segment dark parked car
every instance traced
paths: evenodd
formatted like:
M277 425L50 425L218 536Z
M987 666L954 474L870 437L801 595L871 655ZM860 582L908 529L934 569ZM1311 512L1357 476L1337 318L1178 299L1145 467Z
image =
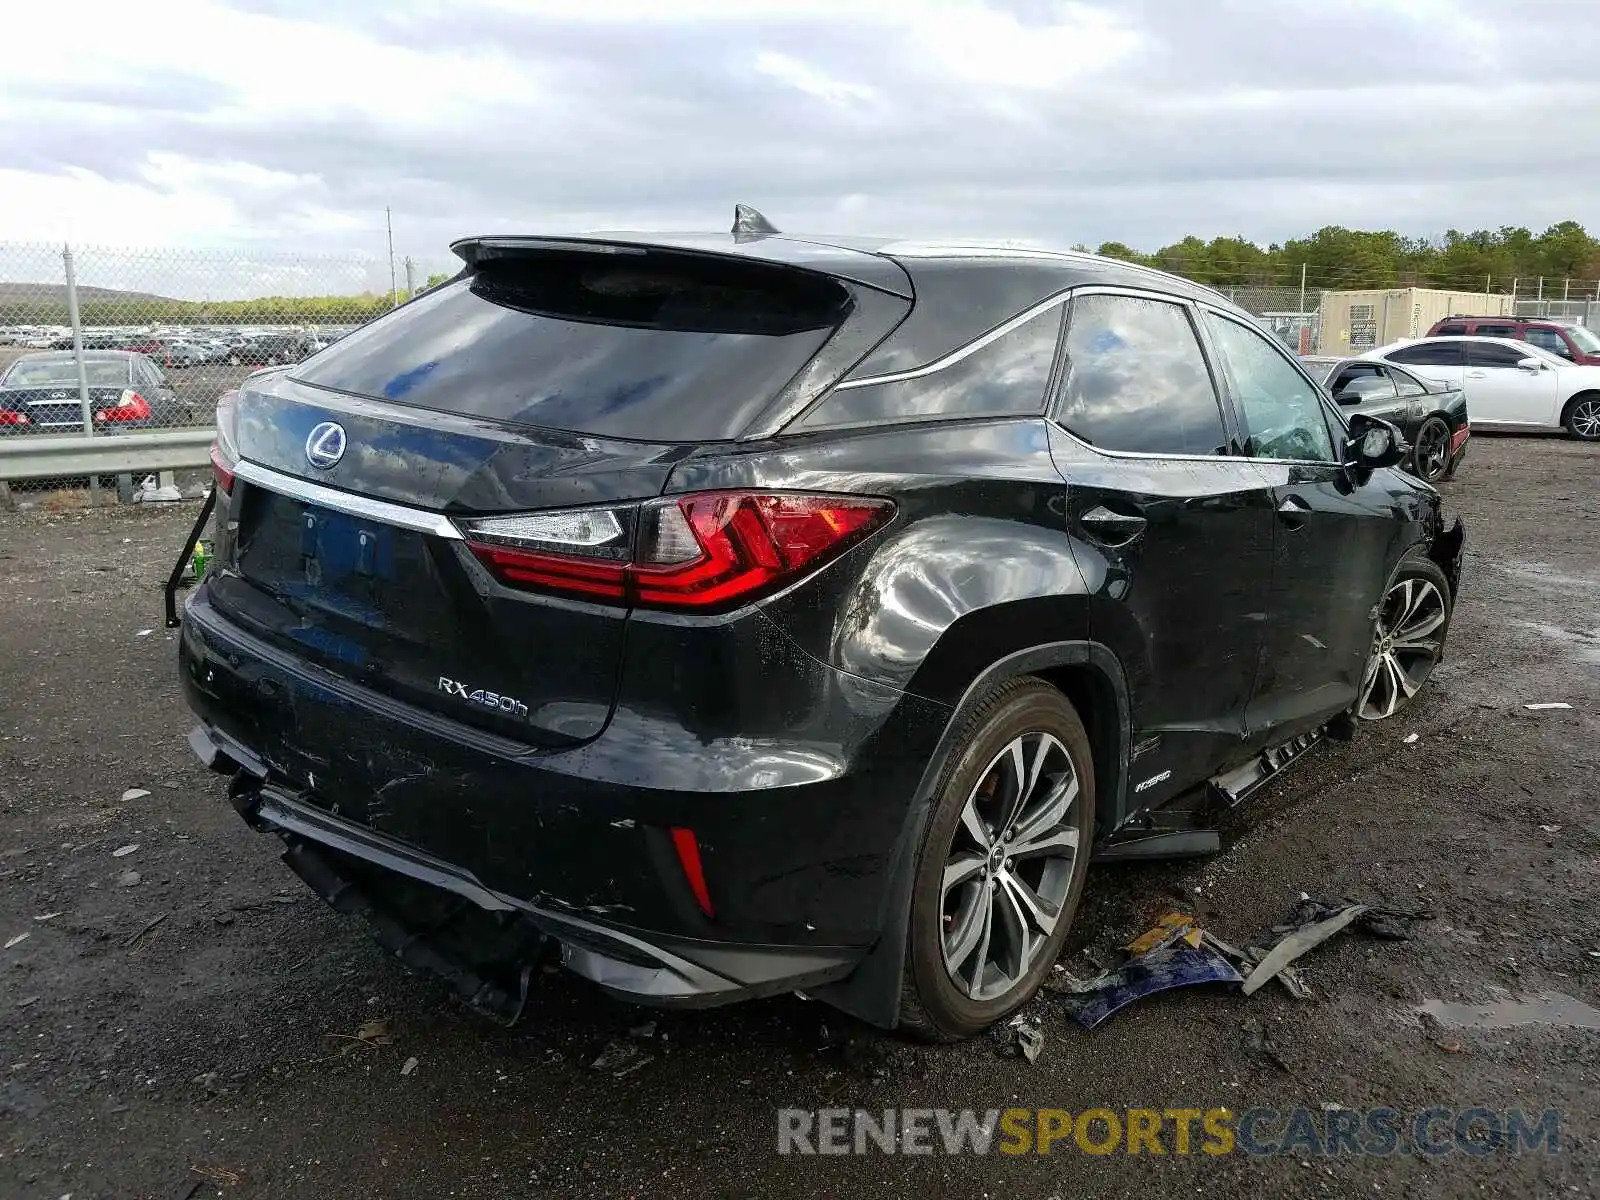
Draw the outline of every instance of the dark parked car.
M227 356L227 361L235 365L275 365L295 362L304 356L301 338L297 335L262 335L245 340L232 348Z
M85 351L84 362L92 419L98 430L110 431L181 423L187 413L159 369L143 356L129 351ZM63 352L43 352L20 356L0 376L0 434L52 433L63 434L83 429L78 370L74 354Z
M1463 458L1470 435L1466 395L1460 386L1449 382L1423 378L1393 364L1361 359L1307 356L1301 360L1314 377L1322 382L1337 403L1349 413L1360 412L1390 421L1399 427L1410 446L1405 468L1431 483L1452 479Z
M971 1035L1028 1000L1059 954L1091 860L1212 851L1216 816L1318 740L1404 709L1442 656L1465 536L1434 490L1391 468L1404 454L1393 425L1338 409L1286 351L1218 293L1165 274L1088 255L789 238L741 223L735 236L471 239L453 247L469 269L294 368L249 378L218 410L216 563L189 598L179 640L181 682L200 723L190 740L249 822L280 837L288 864L340 910L364 913L404 961L438 971L477 1008L514 1020L544 954L617 996L660 1005L706 1005L798 988L875 1022L939 1040Z
M1577 365L1600 365L1600 335L1575 320L1559 318L1524 318L1477 316L1454 316L1437 321L1425 336L1466 336L1503 338L1527 342Z

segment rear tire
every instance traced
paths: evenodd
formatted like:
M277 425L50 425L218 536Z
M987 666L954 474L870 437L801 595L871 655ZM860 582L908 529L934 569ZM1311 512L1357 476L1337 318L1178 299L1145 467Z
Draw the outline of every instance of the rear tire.
M1438 417L1428 417L1418 429L1412 453L1412 470L1416 476L1430 483L1439 482L1449 474L1451 463L1450 430L1445 421Z
M1567 433L1575 439L1588 442L1600 441L1600 392L1586 392L1574 397L1569 403L1563 418L1563 425Z
M929 1041L954 1042L978 1033L1029 1001L1060 953L1084 888L1094 824L1095 798L1092 754L1084 725L1067 697L1040 679L1028 678L1001 685L967 716L932 802L913 882L899 1026L909 1034Z

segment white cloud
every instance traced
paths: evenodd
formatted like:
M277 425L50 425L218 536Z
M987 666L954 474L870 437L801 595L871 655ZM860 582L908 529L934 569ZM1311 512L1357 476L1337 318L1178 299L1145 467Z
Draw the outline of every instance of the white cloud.
M9 54L0 82L0 239L259 248L300 254L385 255L384 207L393 206L397 250L430 271L449 268L449 239L498 229L725 228L736 199L758 204L782 229L920 237L949 235L1156 246L1190 232L1281 240L1329 223L1390 227L1409 233L1575 219L1600 227L1600 154L1582 138L1600 104L1588 7L1555 0L1528 0L1514 11L1490 0L1225 0L1195 5L1166 0L678 0L350 0L168 0L158 19L119 0L76 0L65 37L61 10L34 4L7 15Z

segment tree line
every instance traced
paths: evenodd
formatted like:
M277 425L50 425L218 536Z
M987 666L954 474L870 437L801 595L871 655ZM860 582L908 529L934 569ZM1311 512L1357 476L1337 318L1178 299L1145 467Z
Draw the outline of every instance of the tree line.
M1545 296L1557 296L1569 281L1573 296L1594 294L1600 283L1600 242L1576 221L1562 221L1537 234L1524 227L1503 226L1496 230L1449 230L1435 237L1410 237L1391 230L1369 231L1328 225L1307 237L1263 247L1242 237L1218 237L1206 242L1193 235L1147 254L1119 242L1105 242L1096 249L1099 254L1153 266L1213 286L1299 286L1303 273L1308 289L1353 289L1413 286L1510 292L1532 295L1543 284Z

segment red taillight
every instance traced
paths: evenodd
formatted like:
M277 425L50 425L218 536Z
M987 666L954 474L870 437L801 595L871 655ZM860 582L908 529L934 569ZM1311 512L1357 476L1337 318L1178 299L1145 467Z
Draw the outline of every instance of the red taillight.
M147 419L152 415L152 410L147 400L135 390L125 389L116 404L95 413L95 421L100 422L123 422Z
M210 449L210 459L213 466L215 480L218 488L225 494L230 494L234 485L235 477L231 463L226 459L218 445L214 442Z
M27 414L21 412L0 409L0 426L24 426L31 423Z
M711 492L651 503L637 510L570 510L469 522L465 528L469 548L502 582L510 586L659 609L705 611L734 606L818 567L891 517L893 504L881 499L792 493Z
M679 861L696 903L708 918L715 916L705 877L696 835L691 828L673 827L670 832Z

